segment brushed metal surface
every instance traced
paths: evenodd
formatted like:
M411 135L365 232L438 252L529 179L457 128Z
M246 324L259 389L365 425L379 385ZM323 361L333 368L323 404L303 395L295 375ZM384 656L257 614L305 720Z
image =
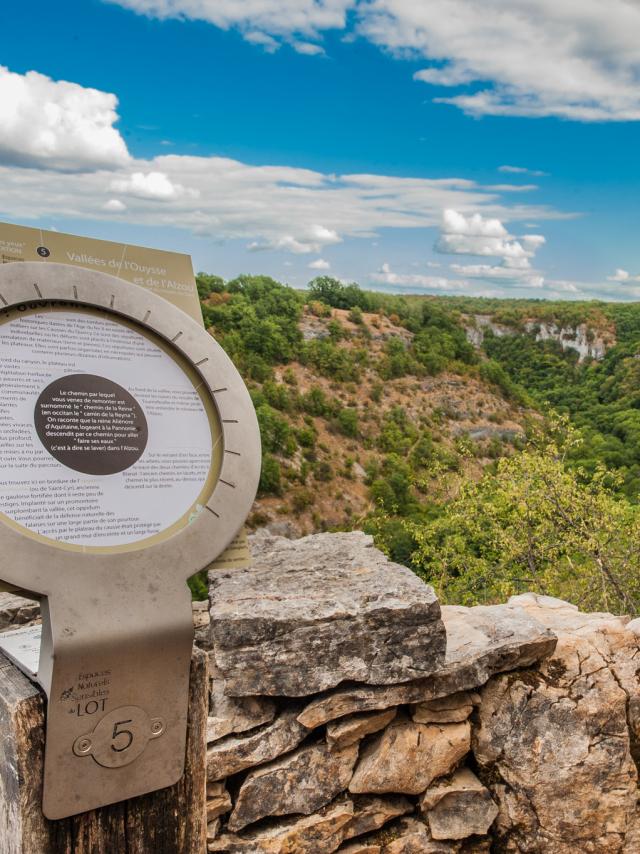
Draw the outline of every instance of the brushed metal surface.
M187 526L162 542L113 554L71 551L28 537L0 520L0 580L42 596L43 628L38 677L48 696L43 812L49 819L61 818L171 785L184 773L189 670L193 633L190 594L185 580L221 554L243 524L256 494L260 470L260 438L256 415L247 390L233 363L215 340L192 319L158 295L106 274L63 265L26 262L0 265L0 306L5 317L19 308L91 307L128 319L163 339L193 366L211 396L221 425L223 449L221 470L205 509ZM130 762L122 755L146 738L146 720L163 731L150 733L142 751ZM120 754L118 759L100 764L105 755ZM125 710L140 709L135 717Z

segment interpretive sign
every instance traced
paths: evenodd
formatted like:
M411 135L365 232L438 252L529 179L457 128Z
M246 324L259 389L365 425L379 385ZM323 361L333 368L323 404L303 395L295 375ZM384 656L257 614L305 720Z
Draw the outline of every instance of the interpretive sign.
M181 253L98 239L9 223L0 222L0 263L35 261L39 263L61 263L110 274L156 294L186 313L201 325L202 314L190 256ZM250 563L250 554L245 531L243 527L228 548L209 565L215 568L245 567Z
M255 495L260 471L260 441L256 417L246 388L229 358L205 329L164 298L119 278L66 265L25 262L0 266L0 420L4 436L0 448L0 580L42 596L43 628L39 654L34 630L0 640L0 647L41 683L48 697L43 811L48 818L60 818L170 785L180 778L184 765L188 684L193 628L187 578L206 566L226 549L242 526Z
M201 311L190 257L186 254L91 238L43 229L0 222L0 263L35 261L39 263L61 263L109 274L151 291L162 297L191 316L196 322L201 322Z

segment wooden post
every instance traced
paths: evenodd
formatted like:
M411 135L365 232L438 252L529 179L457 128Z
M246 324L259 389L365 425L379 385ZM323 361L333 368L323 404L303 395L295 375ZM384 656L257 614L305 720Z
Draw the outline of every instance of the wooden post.
M117 804L58 821L47 821L41 810L44 751L45 695L30 681L0 653L0 854L203 854L206 850L206 728L208 709L207 655L194 647L191 666L186 771L181 781L174 786Z

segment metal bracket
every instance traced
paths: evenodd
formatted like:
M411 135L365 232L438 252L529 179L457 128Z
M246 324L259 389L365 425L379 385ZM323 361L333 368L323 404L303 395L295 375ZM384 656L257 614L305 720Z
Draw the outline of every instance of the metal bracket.
M99 309L103 318L124 318L133 328L153 337L197 374L199 394L206 393L215 414L221 453L215 475L199 512L156 537L135 541L112 549L51 539L14 522L9 515L0 517L0 579L42 596L43 624L37 676L48 697L43 810L48 819L62 818L174 784L184 771L189 671L193 633L188 577L208 565L230 543L247 516L257 489L260 467L260 438L255 413L248 393L236 369L215 340L184 313L153 293L105 274L62 265L23 262L0 267L0 314L9 319L21 312ZM56 509L63 516L67 509L63 494Z

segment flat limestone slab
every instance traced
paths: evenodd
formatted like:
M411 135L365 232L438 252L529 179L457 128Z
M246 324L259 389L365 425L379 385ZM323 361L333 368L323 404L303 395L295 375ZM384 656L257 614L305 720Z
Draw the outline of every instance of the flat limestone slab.
M556 634L520 608L507 605L470 607L456 606L443 606L442 613L448 640L446 659L443 666L426 678L400 684L383 686L345 686L312 700L298 717L298 721L310 729L346 715L390 708L399 705L425 702L482 686L495 674L530 666L554 651L557 641Z
M373 538L361 532L314 535L297 540L265 536L253 538L254 565L248 569L209 572L212 640L216 663L224 678L224 691L231 696L267 695L304 696L326 690L347 681L377 685L394 684L413 680L437 670L444 661L446 639L439 604L433 590L408 569L392 562L373 546Z

